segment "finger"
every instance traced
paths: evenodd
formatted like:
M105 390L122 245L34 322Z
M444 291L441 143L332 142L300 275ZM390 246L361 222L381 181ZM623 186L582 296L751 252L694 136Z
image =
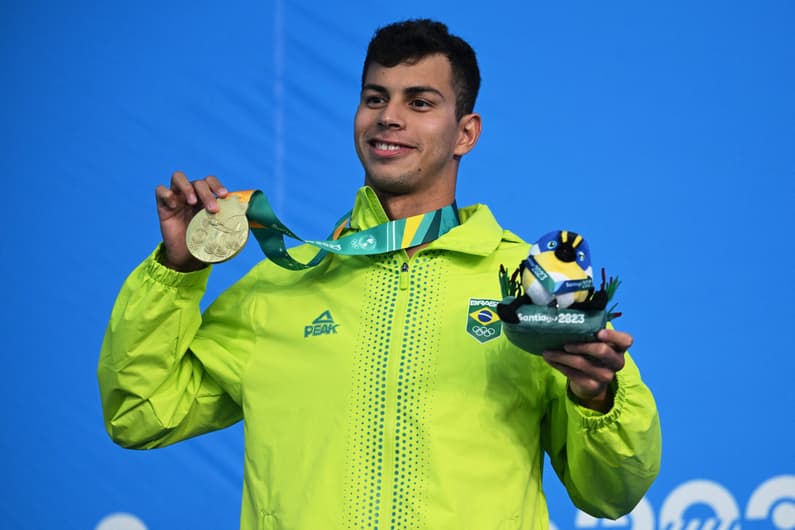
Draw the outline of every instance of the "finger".
M209 176L205 178L205 179L211 191L218 197L224 198L228 194L228 190L224 187L216 176Z
M158 185L155 191L156 198L156 202L160 205L164 206L165 208L173 210L177 207L177 198L175 193L170 189L162 185Z
M198 180L193 183L193 188L198 196L200 203L211 213L215 213L220 210L215 196L206 178L201 180Z
M182 171L177 171L172 174L171 183L171 189L175 192L184 196L187 203L191 205L197 205L197 199L193 184L188 181L187 177Z
M561 363L554 362L550 361L549 364L554 368L564 374L568 378L566 379L575 380L579 382L591 380L591 378L586 377L584 373L568 365Z
M633 338L630 334L613 329L602 329L597 334L597 338L602 341L614 345L614 350L621 352L627 351L633 344Z
M625 366L624 351L616 351L614 344L603 342L587 342L585 343L576 343L564 345L564 351L568 353L573 354L591 359L593 363L603 366L615 372L619 371Z
M582 385L590 385L589 381L595 382L599 385L604 385L609 383L615 378L615 370L593 358L587 356L576 354L571 354L560 351L545 351L542 356L548 363L563 373L569 378L575 380Z
M564 365L553 365L552 366L565 375L569 382L569 385L575 395L582 399L591 399L596 397L606 390L610 386L610 381L600 381L589 377L571 368Z

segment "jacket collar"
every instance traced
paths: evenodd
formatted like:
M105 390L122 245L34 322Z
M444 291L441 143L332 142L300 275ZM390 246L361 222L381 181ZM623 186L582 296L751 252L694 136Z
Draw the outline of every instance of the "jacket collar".
M436 249L453 251L482 256L492 253L499 245L502 240L520 241L516 236L502 229L487 206L480 204L459 208L459 213L461 224L428 245L426 249ZM358 190L354 204L350 223L351 229L356 230L366 229L390 221L375 193L371 188L364 186Z

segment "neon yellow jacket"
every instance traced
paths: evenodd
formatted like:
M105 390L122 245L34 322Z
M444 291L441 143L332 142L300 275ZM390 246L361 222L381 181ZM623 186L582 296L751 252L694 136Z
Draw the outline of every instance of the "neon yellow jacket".
M330 256L314 269L294 273L264 260L200 315L199 305L209 273L207 269L184 275L161 266L154 253L130 275L117 299L102 348L98 374L107 430L115 442L128 448L155 448L245 420L245 464L241 528L311 530L341 528L422 529L548 529L547 505L540 484L545 450L576 506L598 517L618 517L638 503L658 472L661 442L655 403L631 359L616 378L614 408L605 415L582 408L568 398L565 378L539 358L512 346L482 303L499 299L498 265L513 266L527 255L528 245L501 228L484 205L461 209L462 224L410 258L402 251L375 257ZM352 230L388 221L372 190L364 188L358 194L351 223ZM307 258L315 251L300 246L295 254Z

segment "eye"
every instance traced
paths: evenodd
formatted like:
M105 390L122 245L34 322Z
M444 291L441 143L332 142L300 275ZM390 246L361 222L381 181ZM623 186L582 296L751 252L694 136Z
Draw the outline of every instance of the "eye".
M383 105L385 102L385 98L381 96L377 95L368 95L363 98L365 105L369 107L377 107Z
M547 244L547 248L548 250L552 250L556 248L557 246L557 241L549 241Z
M585 260L585 253L582 251L578 251L577 254L577 260L581 262L584 262Z
M415 99L410 102L410 106L416 109L425 109L431 106L430 102L427 101L422 99Z

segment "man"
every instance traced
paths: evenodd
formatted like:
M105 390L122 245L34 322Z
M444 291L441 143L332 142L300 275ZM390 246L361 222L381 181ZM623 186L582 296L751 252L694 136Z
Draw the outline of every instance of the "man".
M199 208L217 212L217 199L229 193L214 176L193 182L175 172L169 188L159 186L156 193L163 243L127 280L114 307L98 368L107 430L119 445L136 448L159 447L245 419L246 456L241 528L426 528L431 529L548 528L548 514L540 484L545 450L576 505L595 516L618 517L636 505L659 471L660 427L653 400L626 351L632 336L612 329L600 331L598 341L532 355L509 343L497 327L482 328L480 337L467 324L471 311L485 310L499 298L498 265L517 263L528 254L528 245L500 227L484 205L456 210L459 225L423 244L372 256L330 255L315 267L293 272L264 260L201 315L198 307L210 270L191 256L185 244L186 225ZM442 209L454 203L458 163L477 144L482 119L472 111L480 80L473 50L441 24L421 19L379 29L370 44L363 71L361 98L354 124L355 147L365 171L365 187L358 191L347 233L358 233L390 221ZM315 251L305 244L293 253L307 260Z

